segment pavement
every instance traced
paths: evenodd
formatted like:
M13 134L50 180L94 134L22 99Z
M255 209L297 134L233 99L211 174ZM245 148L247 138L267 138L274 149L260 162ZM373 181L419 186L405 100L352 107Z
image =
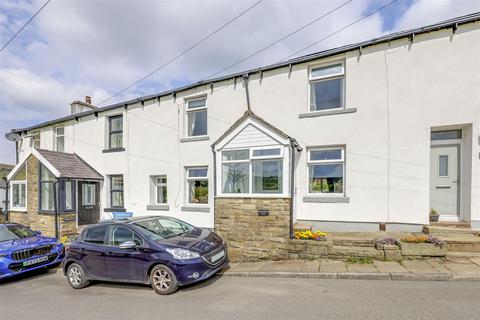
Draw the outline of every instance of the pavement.
M423 260L405 260L400 262L378 261L373 261L373 263L362 264L348 263L344 261L336 260L317 260L311 261L299 260L231 263L229 269L222 272L222 276L234 276L239 277L243 276L256 277L312 278L331 279L354 279L377 280L416 280L420 281L435 280L480 280L480 257L465 258L431 259Z
M176 294L168 296L158 296L149 286L96 282L84 289L76 290L70 288L60 270L52 270L47 273L38 272L0 283L0 315L1 320L44 319L113 320L134 319L212 319L260 319L264 320L297 319L367 319L371 320L382 319L479 319L480 307L478 303L480 282L472 281L392 281L336 280L324 279L249 277L215 277L205 282L180 289ZM306 270L315 264L304 264ZM333 269L340 268L340 264L334 264Z

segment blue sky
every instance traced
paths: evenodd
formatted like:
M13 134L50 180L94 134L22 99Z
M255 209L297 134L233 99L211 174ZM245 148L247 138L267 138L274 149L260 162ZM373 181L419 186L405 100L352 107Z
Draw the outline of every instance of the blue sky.
M253 1L133 1L105 0L101 1L53 0L40 14L0 55L0 162L14 163L14 145L2 136L12 128L23 127L68 114L70 101L82 99L86 95L92 96L94 105L132 83L188 47L254 3ZM109 103L157 92L198 81L261 48L343 3L348 0L308 1L265 0L249 12L183 57ZM376 37L388 33L429 24L480 10L480 0L398 0L393 5L302 53L305 54ZM277 62L296 51L389 2L388 0L353 0L339 10L293 36L228 71L228 73ZM1 0L0 5L0 44L4 44L46 0Z

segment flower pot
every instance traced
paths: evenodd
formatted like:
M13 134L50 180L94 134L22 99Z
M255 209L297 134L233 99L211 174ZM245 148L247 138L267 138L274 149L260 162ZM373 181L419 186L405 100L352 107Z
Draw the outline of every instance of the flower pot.
M438 222L439 218L439 214L437 213L430 213L429 217L429 221L432 222Z

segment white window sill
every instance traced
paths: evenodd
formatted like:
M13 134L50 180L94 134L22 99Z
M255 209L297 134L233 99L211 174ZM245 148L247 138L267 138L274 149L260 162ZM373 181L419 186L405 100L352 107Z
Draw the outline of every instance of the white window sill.
M180 139L180 142L185 142L202 141L207 141L209 140L209 136L193 136L191 137L187 137Z
M310 196L304 196L303 198L303 202L306 203L350 203L350 201L349 197L343 196L344 195L332 196L308 195Z
M11 207L13 208L9 208L9 211L21 212L25 212L26 214L27 210L26 208L19 208Z
M209 213L210 211L210 207L207 205L185 205L180 208L181 211L186 212L202 212Z
M308 118L315 117L332 115L341 114L353 113L357 112L357 108L341 108L337 109L334 109L318 111L313 111L306 113L299 114L299 118Z
M167 204L157 204L153 205L147 205L147 210L151 210L164 211L169 211L169 205Z

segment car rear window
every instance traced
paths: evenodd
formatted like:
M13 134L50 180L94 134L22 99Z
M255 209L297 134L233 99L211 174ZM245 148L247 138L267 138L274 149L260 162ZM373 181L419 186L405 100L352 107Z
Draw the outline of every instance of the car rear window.
M83 241L88 243L97 244L104 244L105 235L107 230L107 225L102 225L104 226L99 226L90 228L86 230Z

